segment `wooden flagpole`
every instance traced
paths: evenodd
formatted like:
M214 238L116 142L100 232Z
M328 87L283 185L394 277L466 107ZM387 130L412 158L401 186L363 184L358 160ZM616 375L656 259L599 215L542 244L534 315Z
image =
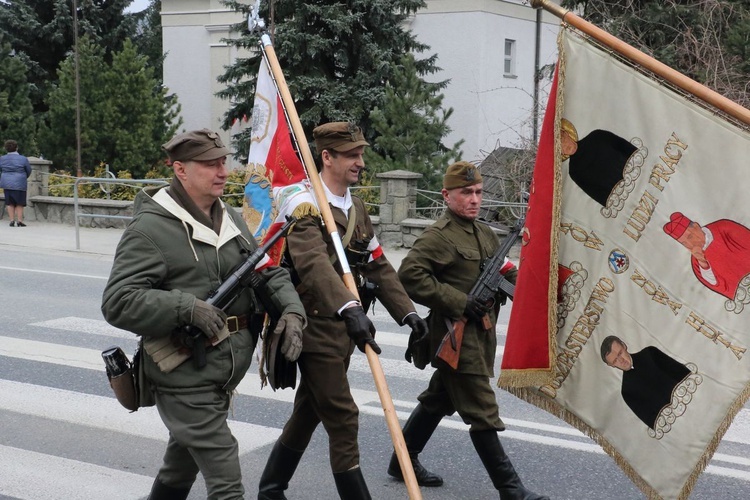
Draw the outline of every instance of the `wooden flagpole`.
M677 87L699 98L718 109L750 126L750 110L727 98L677 71L581 18L568 10L547 0L531 0L532 7L544 9L608 47L647 69Z
M261 35L261 44L277 86L298 146L309 179L325 225L330 235L343 270L342 280L349 291L359 300L359 296L330 207L302 126L269 35L264 31ZM410 458L381 364L377 355L369 345L365 343L365 352L386 419L410 500L422 500L421 494ZM258 15L257 2L254 15ZM251 23L250 30L255 27Z

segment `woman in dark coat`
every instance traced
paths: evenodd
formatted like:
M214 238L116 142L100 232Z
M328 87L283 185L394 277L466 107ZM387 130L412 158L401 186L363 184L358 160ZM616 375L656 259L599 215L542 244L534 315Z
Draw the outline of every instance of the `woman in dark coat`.
M31 174L31 167L27 158L17 152L18 146L16 140L7 140L4 145L7 152L5 156L0 156L0 186L4 191L5 200L10 220L10 227L25 227L23 220L23 211L26 204L27 179Z

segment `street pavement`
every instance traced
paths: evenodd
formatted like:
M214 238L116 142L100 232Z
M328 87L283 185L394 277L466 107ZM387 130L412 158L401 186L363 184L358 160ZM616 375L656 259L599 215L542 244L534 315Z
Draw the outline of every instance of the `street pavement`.
M145 497L160 463L167 435L154 407L128 413L114 399L103 372L100 351L114 344L132 354L136 341L132 334L113 328L104 321L99 310L101 295L122 229L89 228L31 221L23 228L9 227L7 219L0 220L0 270L7 285L0 304L0 451L0 500L89 500L95 498L131 500ZM502 418L509 428L500 437L528 487L547 493L557 500L588 498L643 498L636 488L594 442L563 422L497 389ZM231 425L240 445L244 482L250 499L257 490L259 473L290 412L294 391L261 389L256 362L234 397ZM444 487L422 489L429 500L474 500L498 497L468 441L468 427L456 416L444 418L423 460L447 479ZM355 352L349 370L350 384L360 411L360 444L363 452L363 468L374 498L386 500L406 497L403 484L389 479L385 472L392 449L383 424L383 413L366 358ZM750 499L750 460L750 410L742 408L691 498L718 500ZM403 423L416 404L416 395L426 387L432 370L419 371L402 359L409 333L396 325L379 303L371 313L383 354L379 356L399 420ZM289 498L334 499L334 488L327 461L328 443L322 430L316 433L290 487ZM501 310L495 366L500 366L511 304ZM386 255L397 268L407 251L386 247ZM205 486L198 480L189 500L205 499Z

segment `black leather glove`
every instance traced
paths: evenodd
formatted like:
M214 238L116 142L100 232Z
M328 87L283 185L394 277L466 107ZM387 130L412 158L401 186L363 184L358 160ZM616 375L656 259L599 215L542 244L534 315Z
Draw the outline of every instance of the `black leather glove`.
M405 354L405 358L407 362L412 362L412 351L414 344L426 338L429 333L429 329L427 323L415 313L411 313L404 318L404 323L411 328L411 333L409 337L408 344Z
M366 344L370 345L376 354L380 355L382 351L374 339L374 335L376 330L373 324L367 316L361 306L354 306L342 310L340 314L344 320L347 330L348 336L353 340L360 351L364 353Z
M196 298L193 308L191 324L201 330L206 336L210 338L218 335L225 325L227 316L222 310L201 300Z
M464 312L464 315L471 320L475 321L479 321L490 311L490 307L478 300L474 295L468 294L467 296L467 300Z
M303 343L302 342L304 320L300 315L293 313L288 313L281 316L273 333L283 335L281 348L281 352L288 361L293 362L297 360L302 350Z

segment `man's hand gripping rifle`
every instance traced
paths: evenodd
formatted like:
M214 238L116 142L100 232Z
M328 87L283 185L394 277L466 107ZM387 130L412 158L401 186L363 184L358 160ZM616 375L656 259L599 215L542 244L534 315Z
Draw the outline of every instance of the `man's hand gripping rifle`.
M249 287L256 291L256 295L261 302L266 312L271 318L272 323L276 323L280 316L280 312L270 299L270 295L267 291L265 279L255 270L256 266L280 238L284 237L291 226L296 222L296 218L287 216L287 221L279 230L232 271L227 279L216 289L210 292L205 301L209 304L226 311L245 289ZM194 362L197 370L206 366L206 345L204 333L192 325L186 325L183 330L186 336L184 341L193 351Z
M477 301L489 308L494 306L498 293L502 291L506 295L512 299L514 295L515 285L506 279L500 272L505 262L505 258L519 237L525 222L525 217L521 217L506 237L496 253L482 264L481 273L468 295L475 297ZM465 326L468 320L464 315L459 320L452 322L445 320L448 325L448 331L444 337L435 355L454 370L458 369L458 364ZM482 325L485 330L491 330L493 326L487 314L482 317Z

